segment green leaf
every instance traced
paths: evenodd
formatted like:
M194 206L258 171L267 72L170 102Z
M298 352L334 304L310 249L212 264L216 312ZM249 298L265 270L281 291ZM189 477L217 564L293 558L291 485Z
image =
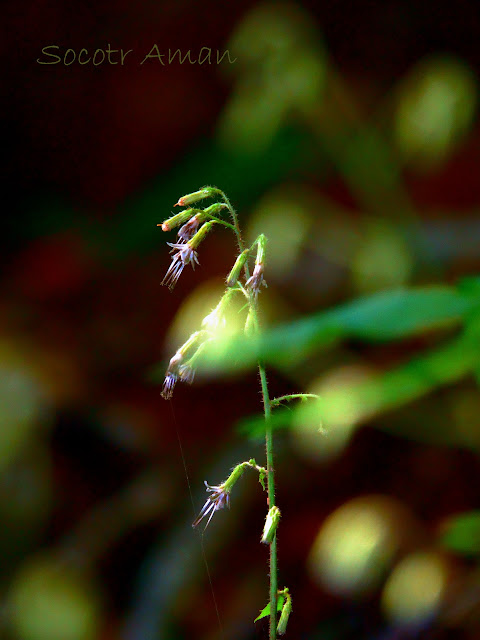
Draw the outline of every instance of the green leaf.
M270 604L269 602L266 606L260 613L254 621L255 622L256 622L262 618L266 617L270 615ZM285 600L285 598L283 595L279 595L277 601L277 611L281 611Z
M466 556L475 556L480 555L480 510L466 512L449 520L443 533L439 538L442 544L453 551Z
M480 337L466 333L454 340L414 359L399 367L370 379L324 393L317 401L301 404L293 410L284 409L274 411L271 420L272 429L286 428L299 423L308 424L317 429L323 425L328 434L329 428L345 422L346 416L354 424L358 424L375 415L407 404L429 393L439 386L454 382L480 368ZM240 430L254 437L264 433L264 422L258 415L240 423Z
M221 349L207 354L207 363L217 372L253 366L259 358L280 366L289 366L302 361L317 348L324 347L343 339L356 338L371 342L395 340L427 331L457 324L480 305L480 295L466 295L452 288L440 286L382 292L355 301L270 330L257 339L237 338Z
M258 413L260 414L255 414L239 421L237 428L239 432L252 438L263 438L265 435L265 415ZM281 409L276 409L272 414L270 420L270 425L273 431L290 427L294 418L295 414L290 408L283 408Z

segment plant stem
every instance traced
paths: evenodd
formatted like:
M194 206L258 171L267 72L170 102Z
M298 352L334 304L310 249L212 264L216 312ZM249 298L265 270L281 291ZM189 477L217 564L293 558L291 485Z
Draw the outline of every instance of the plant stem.
M211 214L205 214L207 218L208 218L232 230L236 233L236 228L231 224L226 222Z
M271 422L271 404L265 367L263 361L259 360L258 364L264 408L267 469L268 505L269 509L275 506L275 490L273 456L273 438ZM277 542L275 534L270 545L270 590L269 597L270 609L269 640L276 640L277 636L277 553ZM242 237L237 215L226 195L220 192L231 215L240 253L246 249ZM249 304L252 311L255 329L258 333L260 329L258 317L258 302L256 296L250 291ZM244 269L246 278L250 277L248 261L246 261Z
M269 509L275 506L275 489L273 459L273 438L270 418L271 414L271 406L270 402L265 368L263 362L259 361L258 365L261 382L263 400L264 404L265 425L267 470L268 500ZM277 543L275 534L270 545L270 635L269 633L270 640L276 640L277 614Z

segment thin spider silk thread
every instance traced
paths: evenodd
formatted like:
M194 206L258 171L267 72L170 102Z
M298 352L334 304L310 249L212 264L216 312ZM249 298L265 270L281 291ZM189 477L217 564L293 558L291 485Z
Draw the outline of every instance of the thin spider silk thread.
M188 487L194 517L198 514L195 505L185 457L182 444L178 425L174 411L172 399L170 399L169 403L171 410L176 433L183 466ZM220 630L221 638L225 639L223 627L213 585L205 550L203 536L203 531L200 535L200 543L202 552L202 556L204 563L209 583L215 610Z

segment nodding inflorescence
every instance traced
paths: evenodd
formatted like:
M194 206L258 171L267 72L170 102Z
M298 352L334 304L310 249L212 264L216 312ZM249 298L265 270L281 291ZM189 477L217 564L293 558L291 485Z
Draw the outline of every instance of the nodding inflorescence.
M227 311L233 298L238 295L246 297L247 301L244 322L244 333L248 336L259 331L258 310L258 297L262 288L267 286L264 278L265 270L266 237L261 233L250 247L246 247L241 236L237 215L225 194L215 187L207 186L181 197L174 206L186 207L159 225L165 233L179 228L176 241L167 243L171 248L171 263L162 282L172 291L187 265L195 266L200 264L198 256L200 245L215 225L225 226L235 233L239 252L226 280L226 288L217 305L204 318L198 331L194 332L170 359L165 375L162 392L164 399L170 399L178 381L193 383L198 361L204 349L221 334L228 323ZM248 467L258 472L263 491L267 480L269 508L264 525L261 541L270 546L270 593L269 612L264 614L270 616L269 640L274 640L285 632L291 609L291 597L287 588L280 592L277 588L276 533L280 520L280 511L275 504L275 489L273 469L273 445L270 411L281 402L310 395L306 394L293 394L270 400L264 364L258 361L265 415L266 468L258 466L254 459L236 465L226 480L218 485L210 485L205 481L206 489L210 494L193 524L194 528L207 518L205 530L216 512L230 505L230 494L234 485ZM277 597L284 597L284 602L279 622L277 621ZM199 203L208 198L216 198L218 202L199 209ZM231 222L227 222L223 217L226 212L230 214ZM254 258L253 274L249 271Z
M167 399L171 399L177 381L191 383L194 379L196 370L194 365L205 345L216 338L227 323L227 309L233 297L238 293L252 298L251 303L256 302L261 285L266 286L264 279L264 262L266 238L262 233L249 248L242 249L237 257L226 282L227 288L217 305L202 321L202 339L193 341L189 339L177 352L170 362L165 375L162 396ZM191 265L193 270L199 264L198 251L201 244L211 229L216 225L223 225L235 230L234 226L221 218L225 211L232 211L227 199L221 191L214 187L205 187L197 191L181 197L175 205L187 207L158 225L166 232L179 228L176 242L166 242L171 248L171 263L161 284L173 289L178 281L187 265ZM207 198L212 198L218 196L224 200L203 208L198 208L198 203ZM250 277L247 261L256 254L256 258L253 273ZM248 335L252 317L247 311L244 330Z

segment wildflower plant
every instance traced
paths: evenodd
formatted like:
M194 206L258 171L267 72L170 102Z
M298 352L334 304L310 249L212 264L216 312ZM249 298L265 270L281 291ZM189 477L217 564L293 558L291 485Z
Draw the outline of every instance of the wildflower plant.
M246 307L244 330L248 336L260 332L258 300L260 291L267 286L264 277L266 257L267 239L263 234L259 235L250 247L245 245L236 213L226 195L215 187L208 186L180 198L174 206L187 207L158 225L167 232L179 227L176 243L168 243L172 248L172 262L162 282L171 289L175 286L185 267L199 265L198 251L207 234L217 225L228 227L236 236L238 254L226 281L226 290L216 306L203 320L199 329L180 347L170 360L165 376L162 395L166 399L171 399L177 381L192 383L201 353L216 337L226 323L226 312L234 296L243 296L246 300ZM292 600L288 588L277 590L277 531L281 514L275 502L275 479L273 462L272 409L284 403L298 398L304 400L312 394L294 394L270 399L266 372L263 360L258 360L258 367L264 408L266 453L266 467L259 466L254 459L236 465L226 480L218 485L210 485L205 481L206 489L210 494L192 526L197 526L206 519L206 528L216 512L230 505L230 495L234 486L248 467L258 473L260 483L268 495L267 500L268 511L261 539L270 549L270 579L269 602L256 619L270 616L269 639L273 640L285 633L292 606ZM196 207L206 198L215 198L217 202L202 209ZM254 259L253 274L249 270ZM230 222L222 217L229 214ZM280 610L280 620L276 619Z

